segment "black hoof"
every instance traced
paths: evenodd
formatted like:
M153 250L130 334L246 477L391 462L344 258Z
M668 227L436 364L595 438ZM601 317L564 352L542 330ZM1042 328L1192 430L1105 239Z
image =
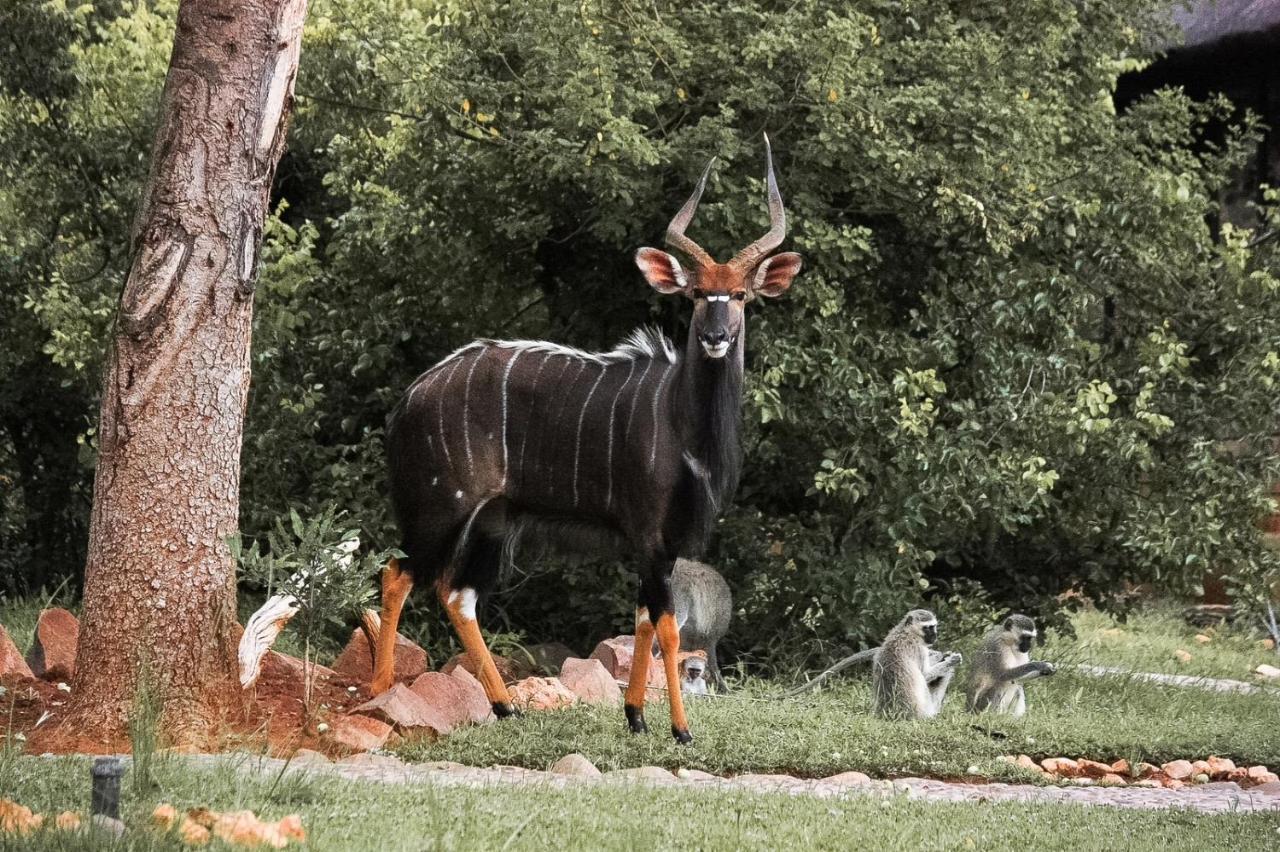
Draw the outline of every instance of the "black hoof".
M673 724L672 729L672 734L678 744L684 745L693 743L693 737L689 730L676 728Z
M626 705L625 712L629 729L633 734L641 734L648 733L648 727L643 715L642 708Z
M492 709L495 715L498 719L511 718L521 718L523 714L513 705L501 702L492 702Z

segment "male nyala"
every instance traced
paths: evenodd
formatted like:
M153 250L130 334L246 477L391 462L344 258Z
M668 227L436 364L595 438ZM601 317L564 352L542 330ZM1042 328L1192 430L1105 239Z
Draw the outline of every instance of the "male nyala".
M772 254L785 238L785 216L766 138L769 232L721 264L685 235L712 166L706 168L694 192L667 227L666 242L690 261L687 269L672 255L654 248L639 248L634 259L649 285L662 294L681 294L693 303L692 320L683 352L656 331L639 330L611 352L590 353L549 342L478 340L452 353L413 382L389 419L387 435L391 492L406 558L391 562L383 573L381 628L372 688L376 694L392 686L395 637L402 605L415 581L433 584L499 718L514 713L511 699L487 649L477 623L477 602L496 581L503 558L524 534L540 534L571 548L610 540L639 557L641 581L636 612L636 654L624 705L631 731L647 732L642 708L655 633L665 666L673 734L679 743L691 742L677 671L678 630L673 612L670 578L676 557L700 554L718 514L733 496L739 477L745 305L756 297L779 297L802 268L798 253Z

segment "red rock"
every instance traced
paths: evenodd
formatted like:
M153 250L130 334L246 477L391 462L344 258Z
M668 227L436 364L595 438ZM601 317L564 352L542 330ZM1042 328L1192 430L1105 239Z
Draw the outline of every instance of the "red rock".
M532 666L528 664L521 664L516 661L497 655L491 655L499 675L505 683L509 685L532 674ZM477 675L476 667L471 660L469 655L464 652L451 657L441 669L441 673L452 674L458 669L463 669L473 676Z
M560 675L565 660L576 656L575 652L565 644L557 642L534 644L524 649L532 665L542 673L548 675Z
M1232 760L1215 756L1210 756L1207 761L1210 776L1216 779L1225 778L1236 766Z
M297 658L270 650L262 659L258 684L268 684L272 694L285 694L302 701L305 694L304 662ZM313 687L336 676L333 670L312 661L309 667L313 681Z
M1164 788L1172 790L1176 790L1185 786L1185 782L1178 779L1168 778L1163 781Z
M598 660L603 664L607 672L617 680L625 681L629 679L634 655L634 636L624 635L600 641L589 657Z
M369 683L372 677L372 658L368 640L363 630L358 628L352 631L351 637L332 667L340 676L360 683ZM396 681L411 681L429 668L428 654L415 643L398 633L394 655L394 676Z
M392 733L392 727L383 721L362 715L347 715L334 718L330 722L330 729L328 736L335 742L357 751L366 751L384 746Z
M1272 782L1276 780L1278 776L1274 773L1270 772L1266 766L1262 765L1256 765L1247 768L1246 773L1247 782L1250 786L1254 786Z
M530 677L516 683L511 689L512 700L516 707L525 710L552 710L570 706L577 702L578 697L556 678Z
M465 668L458 666L448 673L449 676L463 683L470 690L482 696L487 704L491 704L488 698L483 686L475 676Z
M1140 762L1138 765L1138 777L1144 779L1160 774L1160 767L1147 762Z
M439 672L426 672L418 677L409 688L445 716L453 727L471 723L483 723L493 717L492 707L479 683L472 678L473 687L461 678Z
M1080 775L1088 777L1099 778L1112 773L1112 767L1108 764L1086 759L1082 759L1077 762Z
M354 709L352 713L361 713L379 718L408 733L435 736L449 733L453 728L448 717L407 686L395 684L391 689Z
M0 676L15 676L25 678L33 678L34 674L23 658L18 648L2 625L0 625Z
M1208 775L1212 774L1212 769L1208 761L1202 760L1192 760L1193 774L1204 774Z
M1100 784L1105 785L1121 786L1126 784L1126 779L1120 775L1115 773L1107 773L1099 778L1098 780Z
M1113 762L1110 767L1113 773L1127 776L1131 774L1131 764L1125 759L1121 758Z
M79 627L77 619L67 610L60 608L42 610L38 618L33 645L26 657L26 662L35 677L52 681L70 681L74 673Z
M1173 780L1184 781L1190 777L1194 772L1194 767L1188 760L1176 760L1171 762L1163 764L1162 769L1164 773L1168 778Z
M1017 756L1013 763L1017 766L1021 768L1037 772L1044 772L1045 770L1027 755L1023 754Z
M1238 767L1227 772L1226 780L1244 784L1248 784L1248 772L1247 768L1242 767Z
M1044 770L1050 774L1058 775L1066 778L1077 777L1080 773L1078 763L1070 758L1061 757L1059 758L1047 758L1041 761L1041 765Z
M571 658L564 660L559 678L562 683L578 696L583 703L613 706L620 706L622 702L622 693L617 683L598 659L584 659Z
M869 784L871 780L869 776L861 772L855 771L845 771L823 779L824 782L847 786L853 786Z

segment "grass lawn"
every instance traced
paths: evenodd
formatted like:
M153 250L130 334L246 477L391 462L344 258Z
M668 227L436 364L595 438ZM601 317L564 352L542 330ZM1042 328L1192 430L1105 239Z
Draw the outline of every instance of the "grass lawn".
M1241 624L1226 628L1193 628L1180 618L1181 606L1153 604L1132 615L1122 625L1103 613L1092 611L1079 612L1071 620L1078 636L1072 639L1052 634L1041 653L1052 659L1143 671L1225 678L1254 682L1253 670L1262 663L1280 667L1280 655L1263 647L1265 635L1260 624ZM1174 653L1179 650L1191 654L1190 661L1181 662ZM1196 640L1198 634L1209 637L1207 644Z
M728 696L690 701L689 713L696 742L690 747L678 747L666 732L666 704L651 704L646 713L654 734L636 737L625 732L621 709L581 707L556 712L528 714L522 719L458 731L436 743L414 742L401 747L401 756L410 760L452 760L473 765L510 764L543 769L568 752L580 751L604 770L650 764L701 769L719 774L746 772L785 772L815 778L854 768L875 776L923 775L949 777L977 774L1009 779L1032 779L1031 774L995 760L998 755L1067 756L1159 762L1218 754L1244 764L1280 765L1280 698L1262 695L1225 695L1155 685L1122 677L1096 679L1067 671L1029 686L1029 714L1022 720L967 715L960 694L951 695L940 718L918 722L886 722L869 715L870 691L864 681L849 680L829 691L798 698L782 698L778 689L755 683Z
M984 804L928 804L897 796L885 801L866 796L835 800L707 790L606 785L555 790L535 785L493 787L482 789L382 785L288 776L274 787L270 777L238 774L231 768L197 771L162 765L157 774L159 788L140 796L133 793L126 775L124 817L133 830L116 849L142 850L182 848L142 827L155 804L165 800L180 808L207 806L222 810L249 808L271 820L292 812L301 813L311 850L558 849L620 850L666 848L711 849L980 849L993 848L1162 850L1172 848L1243 850L1276 848L1280 820L1272 815L1201 815L1176 811L1144 812L1062 805ZM88 762L78 758L19 758L0 763L0 793L44 813L86 808L88 794ZM46 850L105 848L88 837L45 832L1 847Z

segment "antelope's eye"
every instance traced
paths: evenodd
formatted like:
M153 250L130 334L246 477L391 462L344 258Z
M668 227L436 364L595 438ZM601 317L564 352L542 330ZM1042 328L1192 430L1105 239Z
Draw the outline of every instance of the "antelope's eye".
M702 289L698 287L694 287L692 290L692 297L695 299L701 299L706 297Z
M732 298L736 301L741 302L745 300L746 296L746 291L737 291L732 294Z

